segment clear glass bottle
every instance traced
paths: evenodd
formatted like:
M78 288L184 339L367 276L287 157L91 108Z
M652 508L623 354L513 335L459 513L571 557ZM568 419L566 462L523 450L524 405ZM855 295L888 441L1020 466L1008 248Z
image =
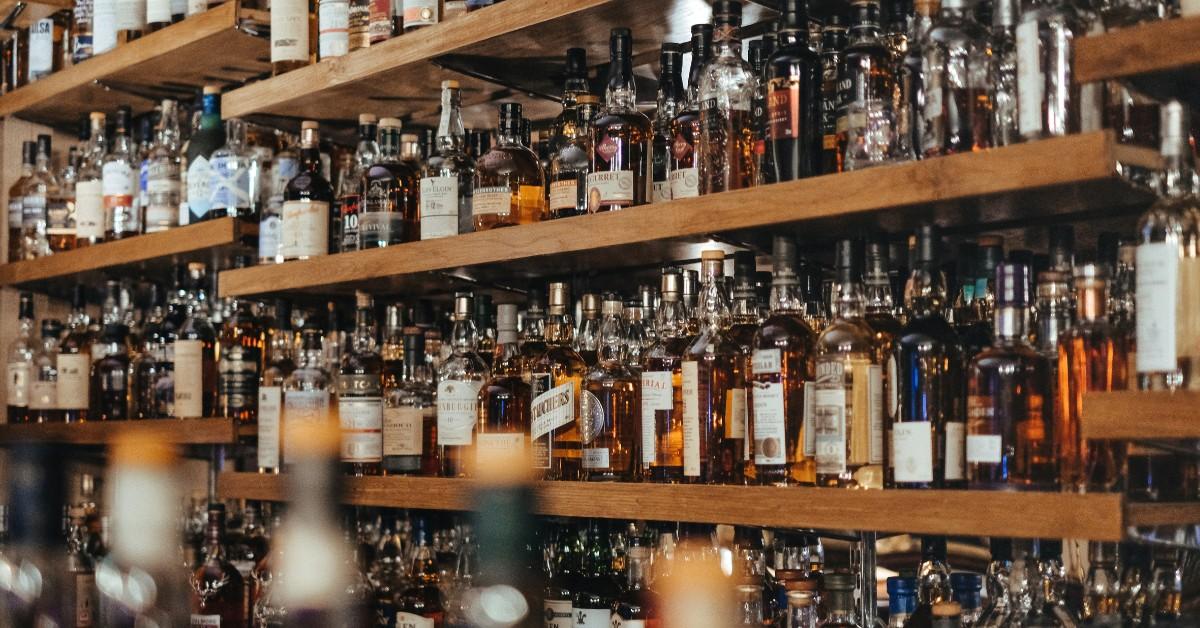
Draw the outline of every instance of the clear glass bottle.
M517 304L501 304L496 307L497 317L497 333L491 377L480 391L480 419L476 427L476 459L484 458L490 451L525 452L529 447L531 387L521 376L521 356L517 341Z
M51 211L60 212L65 211L65 204L57 178L49 167L51 155L51 139L49 135L39 135L37 141L37 152L34 170L24 188L21 201L22 209L22 234L20 245L22 259L30 260L50 255L51 251L47 232L48 216Z
M223 504L215 503L208 505L208 517L205 535L204 560L191 575L192 592L190 621L192 625L215 625L245 628L246 592L242 576L235 566L229 561L225 545L225 508Z
M314 425L327 424L331 421L330 406L333 385L331 376L324 367L321 344L322 336L321 329L307 323L300 333L300 340L295 369L284 378L282 385L282 406L281 423L282 443L280 460L283 465L290 467L299 461L298 457L305 445L299 441L305 438L304 432L311 432Z
M1118 555L1118 547L1116 543L1092 541L1088 543L1089 565L1084 585L1081 618L1085 625L1104 626L1121 626L1124 620L1120 606L1120 579L1117 567Z
M209 219L228 217L249 217L255 215L257 200L251 193L251 169L256 167L246 149L245 144L246 124L240 119L235 118L226 121L226 143L213 152L210 159L211 171L210 194L207 214L202 218Z
M129 132L131 117L131 109L127 106L123 106L117 111L114 139L112 149L103 159L101 168L102 174L102 188L105 212L105 238L111 240L134 236L141 232L141 218L138 213L135 201L136 179L134 172L135 157Z
M951 571L947 561L946 537L924 536L920 538L922 558L917 571L917 605L905 626L930 626L934 617L934 608L939 604L951 600L952 590L950 584Z
M699 196L698 146L700 133L700 82L703 69L712 57L713 28L712 24L696 24L691 27L691 57L686 100L680 104L680 110L671 122L670 173L671 199Z
M1017 143L1022 140L1018 120L1018 63L1017 30L1021 15L1020 0L998 0L993 6L990 42L992 52L989 73L989 84L991 88L992 114L992 145L999 147Z
M1080 132L1080 88L1073 76L1073 40L1087 33L1073 4L1056 0L1028 0L1024 5L1016 33L1018 126L1021 139L1026 141Z
M561 150L565 144L577 138L580 132L575 125L578 116L575 111L579 97L590 94L586 48L567 48L565 59L563 94L561 98L562 109L550 126L549 153L554 154Z
M813 176L821 172L822 120L823 108L833 105L823 100L823 63L826 58L841 54L836 48L820 55L809 46L808 37L809 20L805 0L790 0L783 4L781 18L778 22L777 35L779 47L769 58L766 65L766 94L768 129L768 150L774 170L771 174L776 181L786 181Z
M601 320L601 296L594 293L587 293L582 295L579 304L581 319L574 338L574 347L589 368L597 364L600 345L599 331Z
M852 4L853 15L849 32L849 42L842 54L840 76L843 85L848 87L842 97L846 108L846 121L843 166L844 170L854 170L890 162L896 157L897 128L894 108L895 74L891 51L883 41L880 23L880 6L878 0L858 0Z
M31 385L34 367L34 354L37 349L37 343L34 338L35 321L32 293L22 292L19 299L17 333L8 346L6 368L6 398L8 423L24 423L30 420L30 403Z
M385 387L384 394L385 400L383 434L383 466L385 474L435 476L440 472L437 442L437 410L433 377L425 360L425 331L418 327L404 327L403 332L403 344L404 352L402 374L396 385Z
M662 302L655 321L656 339L645 351L641 367L641 436L642 464L649 467L647 479L658 482L680 482L683 476L683 422L681 361L689 338L684 334L685 316L680 299L681 276L677 269L669 267L662 269L661 287Z
M921 156L928 157L979 150L990 146L992 137L990 129L992 109L988 87L988 50L986 33L975 23L970 3L966 0L942 0L940 9L922 43L923 102L920 113L921 129Z
M216 333L211 322L208 300L205 294L206 269L203 263L188 263L188 279L192 297L187 316L178 327L177 336L172 344L174 388L174 416L184 418L212 417L217 407L217 388Z
M47 215L47 235L50 250L55 253L67 251L75 248L76 234L75 214L76 186L79 177L80 159L78 146L71 146L68 150L64 165L57 175L58 182L60 187L61 203L54 204L53 208L48 206Z
M472 190L474 179L474 164L466 153L465 133L462 119L460 90L458 81L443 81L440 117L436 136L437 150L426 162L420 181L420 235L423 240L446 237L471 231Z
M551 157L549 171L549 218L559 218L587 214L587 177L591 167L592 137L592 122L599 110L599 98L588 93L577 96L573 110L577 117L573 125L573 135L559 144L559 148Z
M652 191L650 202L663 202L671 199L670 184L670 159L673 136L670 124L686 103L687 95L682 83L682 50L674 44L664 43L661 49L657 107L652 121L653 133L652 143L653 159L653 172Z
M545 175L536 153L521 144L520 135L521 107L520 103L501 103L496 144L476 161L471 211L474 231L539 222L545 215Z
M838 572L824 575L825 592L828 598L826 602L828 609L828 614L821 623L822 628L861 628L857 614L857 605L855 601L855 577L851 574Z
M8 261L13 262L22 259L23 219L23 206L24 190L27 184L32 177L36 160L37 148L35 142L26 141L22 143L22 162L20 175L9 189L8 198L8 216L9 228L7 244L8 252Z
M304 121L302 125L301 138L300 167L297 175L290 180L285 188L281 213L279 254L284 260L303 259L326 255L330 250L330 211L334 199L332 187L322 174L322 161L320 151L319 124L313 121ZM189 168L189 182L192 175Z
M474 296L470 293L455 293L451 341L452 353L439 367L437 382L437 441L442 476L460 478L469 474L471 463L468 453L474 444L475 425L479 414L479 390L490 377L490 371L481 356L476 352L477 334L472 318Z
M341 446L341 461L344 472L354 476L379 475L382 471L383 387L383 363L376 344L376 327L374 321L374 302L369 294L359 291L356 295L356 321L348 352L343 353L337 375L337 393L338 413L342 431Z
M602 320L598 332L600 348L597 362L588 372L581 392L579 425L584 479L628 481L634 478L638 469L639 440L637 414L640 410L639 378L626 366L624 346L625 342L625 324L622 318L623 303L614 295L610 295L602 302Z
M86 312L86 289L81 285L76 285L72 297L72 308L67 320L67 328L56 353L57 389L57 404L65 422L84 422L89 416L89 386L91 361L90 350L91 339L88 330L90 319Z
M338 252L354 251L360 248L360 222L363 199L362 178L367 169L380 161L381 153L380 147L376 140L378 132L377 118L372 114L360 114L358 120L358 142L353 158L349 160L349 167L343 170L338 179L338 189L335 196L337 205L336 216L332 216L331 228L336 227L339 245Z
M591 168L587 178L588 210L593 213L649 203L653 181L652 126L649 118L637 110L632 58L633 50L631 31L627 28L614 28L610 33L610 65L604 105L593 123Z
M546 348L526 363L531 385L531 445L533 452L533 470L548 480L577 480L580 473L580 433L578 425L582 384L588 370L583 360L573 347L573 327L567 309L571 304L568 285L560 282L550 283L547 316L544 327Z
M700 193L705 194L750 187L756 179L753 139L752 106L758 80L749 64L742 58L740 34L742 7L740 0L716 0L713 5L714 53L701 72L699 90L699 140L698 144Z
M106 312L101 334L96 343L92 345L93 359L90 387L91 398L90 403L91 419L105 421L131 419L131 395L130 348L128 342L128 327L117 318Z
M277 299L274 308L274 328L267 327L268 339L266 361L258 388L257 423L257 444L256 451L259 473L278 473L280 469L281 429L283 405L283 386L286 380L297 367L295 358L296 338L292 325L291 305L287 300Z
M40 338L32 358L32 366L29 382L28 421L34 423L60 422L64 420L64 414L58 405L58 381L57 358L59 343L63 330L62 323L53 319L42 320Z
M147 176L147 198L145 221L147 233L162 231L178 226L180 214L181 192L180 169L181 165L180 146L180 134L176 101L169 99L163 99L161 107L162 113L156 142L150 154Z
M271 163L270 173L265 184L267 191L267 199L263 207L259 224L258 264L280 263L284 261L280 251L281 241L281 226L283 201L288 182L298 174L299 168L298 156L292 148L292 140L290 136L277 131L276 136L280 149L274 156Z

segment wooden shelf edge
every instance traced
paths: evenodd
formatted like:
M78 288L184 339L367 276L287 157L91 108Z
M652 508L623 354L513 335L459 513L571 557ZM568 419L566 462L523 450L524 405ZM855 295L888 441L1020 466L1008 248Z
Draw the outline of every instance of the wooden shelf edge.
M1200 64L1200 17L1186 17L1148 22L1107 33L1079 38L1075 44L1075 81L1081 84L1102 80L1127 78L1143 74L1179 70Z
M1126 515L1127 525L1131 527L1182 526L1200 524L1200 502L1156 503L1143 503L1131 502L1126 505Z
M1115 391L1113 392L1089 393L1084 395L1081 428L1083 437L1096 439L1143 440L1200 438L1200 392L1184 391L1173 392Z
M232 419L222 418L205 418L201 419L173 419L116 421L107 422L93 421L78 423L0 424L0 443L41 442L80 445L105 445L121 435L135 432L152 435L167 442L178 445L221 444L236 442L239 437L254 434L254 427L241 425Z

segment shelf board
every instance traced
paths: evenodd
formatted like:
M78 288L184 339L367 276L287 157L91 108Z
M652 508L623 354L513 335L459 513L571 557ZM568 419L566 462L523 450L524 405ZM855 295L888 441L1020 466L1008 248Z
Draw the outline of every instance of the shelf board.
M147 234L54 254L43 258L0 264L0 286L11 286L59 296L69 295L74 285L81 283L99 285L104 279L137 276L166 280L170 279L172 263L186 261L202 261L209 264L222 263L229 252L243 246L253 246L258 225L231 218L222 218L151 234Z
M1142 440L1200 438L1200 392L1179 391L1172 393L1162 392L1118 391L1101 393L1089 393L1084 395L1081 428L1083 437L1098 439Z
M562 482L543 482L536 485L536 513L555 516L658 520L761 526L978 536L1086 538L1096 540L1119 540L1132 521L1200 521L1200 508L1132 507L1127 515L1120 494L1029 493L950 490L905 490L861 491L823 488ZM378 477L374 478L346 478L344 503L352 505L441 510L471 510L476 483L470 480L437 478ZM218 497L284 502L287 498L287 476L249 473L222 473L218 478Z
M1076 39L1074 57L1076 80L1080 84L1102 80L1119 79L1146 95L1159 100L1178 98L1186 101L1194 108L1200 105L1200 16L1149 22L1103 34Z
M1116 174L1118 161L1152 168L1159 163L1154 151L1117 144L1109 132L1098 132L973 153L794 181L593 215L576 217L292 262L222 272L219 283L222 296L249 295L292 291L326 295L359 289L378 294L448 289L447 277L485 283L508 283L580 272L651 265L698 258L700 250L714 245L712 238L769 249L771 235L783 231L794 232L803 244L824 244L839 236L859 235L869 228L901 233L926 220L978 229L1004 224L1024 226L1062 214L1113 207L1143 207L1153 196L1128 184Z
M75 0L0 0L0 20L4 19L15 9L18 4L25 4L24 8L11 25L15 28L26 28L35 21L42 19L64 9L73 9Z
M236 0L229 0L208 11L121 46L0 96L0 116L15 116L34 122L75 131L81 115L93 111L111 112L124 103L133 106L135 114L150 110L159 99L167 97L189 99L205 84L234 84L270 72L268 40L248 33L238 27L243 15Z
M162 441L178 445L223 444L236 442L239 436L255 434L255 426L240 425L232 419L222 418L205 418L201 419L179 419L116 421L92 421L80 423L46 423L0 424L0 443L33 442L48 442L78 445L105 445L120 435L135 432L151 435Z

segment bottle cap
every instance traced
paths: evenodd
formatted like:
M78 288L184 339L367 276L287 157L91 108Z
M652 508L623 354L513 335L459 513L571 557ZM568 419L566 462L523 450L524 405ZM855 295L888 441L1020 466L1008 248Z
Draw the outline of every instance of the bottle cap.
M1030 299L1030 276L1029 267L1023 264L1013 263L1001 263L995 270L995 280L996 302L997 306L1016 306L1021 307L1029 305Z
M513 125L513 128L518 128L519 126L522 114L522 108L520 103L510 102L506 102L499 105L501 125L504 126L506 121Z
M472 314L473 308L473 293L469 292L457 292L454 297L454 309L453 316L456 321L468 320Z
M379 124L378 125L380 129L398 129L402 128L402 122L400 119L392 117L386 117L379 120Z
M742 4L740 0L714 0L712 10L713 19L716 21L718 17L729 17L736 18L740 24L742 12Z
M369 125L373 125L377 124L377 117L373 114L368 113L364 113L359 115L358 119L358 123L360 126Z
M682 290L682 275L677 268L671 267L664 267L661 273L661 290L664 300L677 300Z
M623 57L632 54L632 36L631 29L623 27L617 27L610 30L610 54L614 59Z
M687 269L682 272L682 288L681 293L685 299L690 298L694 298L698 291L699 281L699 271Z
M24 141L22 144L22 159L24 165L32 165L36 162L37 146L36 142L30 141Z
M691 51L693 56L692 63L695 66L710 58L713 36L713 24L705 23L703 24L696 24L691 27Z
M624 308L624 303L616 293L607 293L604 297L601 309L601 313L605 316L621 316Z
M856 585L854 576L847 573L836 572L825 574L824 581L826 589L833 591L853 591Z
M24 319L33 319L34 315L33 294L29 292L21 292L19 299L19 318Z
M957 617L961 616L961 606L958 602L950 601L936 602L931 610L934 617Z
M1105 265L1093 263L1085 263L1074 266L1073 271L1073 275L1076 280L1084 279L1087 280L1104 280L1109 277L1109 273Z
M894 596L914 595L916 591L916 579L911 577L893 576L886 579L886 587L889 597Z
M217 95L221 94L221 90L220 86L214 85L205 85L202 90L204 95Z
M36 144L38 153L45 155L48 159L52 154L52 140L50 135L46 134L38 134Z
M497 332L510 331L515 332L517 329L518 308L517 304L511 303L496 305L496 326Z
M302 122L301 127L302 130L318 130L320 127L319 122L310 120L306 120Z
M585 317L594 318L596 314L600 312L601 306L601 296L593 293L585 293L582 297L581 301L582 303L581 308Z
M91 112L89 116L92 123L102 126L106 123L106 114L102 112ZM90 137L90 130L89 135Z
M814 595L812 591L798 590L789 590L786 594L788 607L804 607L811 606L814 600Z
M419 141L419 135L410 133L406 133L401 135L401 141L411 143Z
M1161 153L1164 157L1183 157L1186 153L1190 128L1188 111L1179 100L1171 100L1161 106L1160 111Z
M359 309L368 309L373 307L373 298L371 294L363 291L355 291L356 307Z
M951 586L954 591L971 592L979 592L982 588L982 575L977 573L969 572L951 572L950 579Z
M754 253L750 251L738 251L733 254L734 262L734 277L740 280L747 281L753 276L756 271L756 257Z
M588 72L586 53L586 48L573 47L568 49L566 53L565 74L566 78L587 78Z
M839 281L858 281L861 277L864 258L862 245L861 241L854 239L844 239L837 242L835 249L835 258Z
M441 82L441 87L443 90L448 89L459 89L460 85L458 81L454 80L445 80Z
M934 265L939 261L940 237L940 231L936 225L927 224L919 227L915 235L915 262Z
M566 313L566 309L570 301L570 292L568 284L564 282L554 282L549 285L548 303L550 313L561 315Z

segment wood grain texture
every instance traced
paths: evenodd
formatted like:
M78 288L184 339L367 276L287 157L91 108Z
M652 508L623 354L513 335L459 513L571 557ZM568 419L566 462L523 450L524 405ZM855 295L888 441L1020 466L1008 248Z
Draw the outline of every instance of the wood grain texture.
M362 289L379 294L411 289L422 276L441 273L478 280L558 276L568 272L652 264L696 258L712 234L734 234L738 241L770 241L770 233L793 231L803 243L861 234L866 227L899 233L926 219L949 225L968 225L1068 213L1083 207L1147 202L1151 196L1124 184L1114 173L1119 153L1138 161L1152 161L1152 152L1118 146L1109 132L1098 132L979 152L819 177L603 213L299 261L222 272L219 284L223 297L300 290L314 292Z
M867 491L790 487L711 486L562 482L549 482L536 485L538 514L560 516L681 521L765 526L983 536L994 535L1029 538L1060 537L1119 540L1123 532L1122 497L1114 494L1080 494L965 491ZM469 480L433 478L346 478L344 503L355 505L442 510L469 510L477 484ZM278 501L288 500L287 476L226 472L218 477L218 495L222 497Z
M238 437L255 433L253 426L239 426L232 419L218 418L203 419L174 419L77 423L9 424L0 425L0 444L26 441L51 442L81 445L104 445L119 435L131 432L147 433L166 442L180 445L195 444L219 444L236 442Z
M1183 391L1173 393L1161 392L1120 391L1101 393L1089 393L1084 396L1081 424L1082 435L1086 438L1103 439L1138 440L1200 438L1200 393Z
M1082 83L1104 80L1119 79L1147 95L1159 100L1177 98L1185 100L1194 108L1200 104L1200 16L1148 22L1102 34L1080 38L1075 43L1075 70L1077 82Z
M1126 508L1126 521L1128 526L1138 527L1191 525L1200 522L1200 502L1181 502L1179 503L1127 503Z

